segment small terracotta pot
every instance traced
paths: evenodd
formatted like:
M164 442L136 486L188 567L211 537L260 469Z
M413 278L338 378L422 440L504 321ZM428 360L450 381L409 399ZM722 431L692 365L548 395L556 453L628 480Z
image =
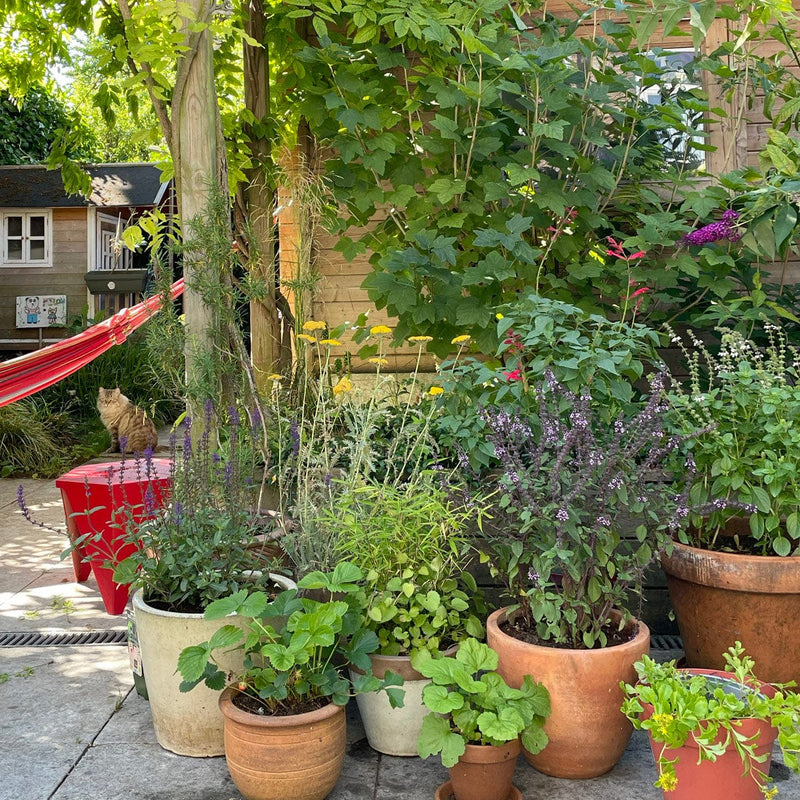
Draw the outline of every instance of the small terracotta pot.
M291 716L276 717L251 714L236 707L232 701L234 690L228 687L219 698L219 706L225 719L224 736L226 761L233 781L245 800L323 800L333 789L341 773L346 749L345 708L331 704L315 711Z
M664 750L663 755L669 760L679 759L675 766L677 784L675 790L663 792L665 800L695 800L699 798L706 800L763 800L763 794L753 775L743 775L743 762L731 743L724 754L711 761L699 762L699 747L690 737L681 748ZM770 769L772 746L778 731L762 720L743 719L737 731L748 737L758 733L758 742L754 749L757 756L766 756L766 761L752 765L768 775ZM716 670L688 669L683 671L692 674L704 674L736 679L732 673ZM662 743L654 742L651 737L650 743L656 763L662 753ZM758 690L771 696L775 693L774 687L762 683ZM646 719L653 713L652 705L644 704L645 710L642 716ZM726 736L722 731L717 741L721 742Z
M507 800L512 791L514 774L517 758L521 748L520 741L517 739L502 745L466 745L466 751L455 766L449 769L450 781L456 800Z
M661 560L683 642L688 666L724 669L723 655L738 639L755 662L755 670L759 678L770 683L781 683L793 680L800 682L800 595L800 557L756 556L710 551L675 543L671 555L663 554Z
M512 687L520 687L526 674L545 685L550 694L551 714L543 727L549 738L549 744L538 754L524 753L526 760L539 771L552 776L572 779L597 777L609 771L620 758L632 734L632 726L620 710L623 698L620 682L635 683L637 676L633 664L644 654L649 653L650 633L645 623L633 620L637 632L631 640L622 644L593 650L579 650L533 645L509 636L500 630L499 624L505 617L507 609L499 609L487 619L487 642L499 655L498 671Z

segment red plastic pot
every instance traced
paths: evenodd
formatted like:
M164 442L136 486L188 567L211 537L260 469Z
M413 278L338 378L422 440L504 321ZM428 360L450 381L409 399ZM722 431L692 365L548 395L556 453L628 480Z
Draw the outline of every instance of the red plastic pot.
M691 736L681 748L663 750L663 756L669 760L679 759L675 765L677 784L674 790L662 792L666 800L764 800L756 774L743 775L744 765L732 743L723 755L717 757L715 761L699 761L699 748ZM757 756L766 755L766 761L753 763L764 774L769 774L772 747L777 735L777 730L764 721L753 719L742 719L738 731L748 737L759 734L755 751ZM695 669L680 670L690 674L702 674L736 679L732 673L717 670ZM663 743L653 741L651 736L650 742L656 763L662 754ZM771 685L761 683L759 691L770 696L774 695L775 689ZM648 718L653 712L652 706L646 703L643 718ZM717 741L724 740L726 732L722 731Z

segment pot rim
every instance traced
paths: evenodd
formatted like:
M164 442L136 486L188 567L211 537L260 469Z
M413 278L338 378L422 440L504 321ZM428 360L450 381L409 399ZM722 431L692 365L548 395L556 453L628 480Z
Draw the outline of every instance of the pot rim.
M716 588L764 594L789 594L800 593L800 556L761 556L727 552L698 548L675 541L671 554L661 552L661 566L668 577Z
M499 745L481 744L466 744L465 754L459 759L469 763L482 763L486 764L503 762L512 759L516 759L522 749L521 740L518 738ZM508 755L504 754L508 751Z
M628 649L641 649L643 643L648 642L644 652L649 650L650 632L649 627L642 621L634 617L629 618L637 627L636 635L628 641L613 645L608 645L604 647L591 649L577 649L536 644L525 642L507 634L500 629L500 623L505 617L510 607L506 606L496 610L488 618L486 623L487 633L490 626L500 636L525 648L535 648L541 651L551 653L570 654L575 658L589 658L598 657L604 653L612 652L616 653ZM620 610L614 609L612 611L620 614Z
M157 616L177 618L200 619L204 619L204 613L171 611L157 608L152 606L145 601L143 596L144 588L139 588L134 594L132 600L133 605L150 614ZM268 575L271 580L285 590L297 587L294 580L278 573L269 572ZM250 573L260 573L260 570L249 570Z
M222 691L218 701L220 710L225 717L233 722L254 727L271 728L284 728L304 726L324 721L339 714L345 714L345 707L336 705L332 701L321 708L298 714L283 716L258 715L244 711L233 704L233 696L238 693L234 687L230 686Z

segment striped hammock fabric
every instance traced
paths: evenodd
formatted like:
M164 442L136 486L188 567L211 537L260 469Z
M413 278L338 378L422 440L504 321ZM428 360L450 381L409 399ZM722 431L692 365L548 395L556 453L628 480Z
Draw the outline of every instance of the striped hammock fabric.
M134 306L126 308L76 335L33 352L0 363L0 408L37 392L54 384L75 372L115 345L122 344L133 331L161 310L162 295L156 295ZM173 284L170 291L172 300L184 293L184 282L182 278Z

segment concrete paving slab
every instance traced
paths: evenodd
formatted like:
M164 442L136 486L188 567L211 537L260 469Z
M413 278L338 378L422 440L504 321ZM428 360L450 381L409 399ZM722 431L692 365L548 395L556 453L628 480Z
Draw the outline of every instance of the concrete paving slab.
M94 646L88 647L38 648L0 648L0 674L9 676L0 686L0 800L47 800L80 760L98 732L103 728L118 706L122 705L132 686L127 649L117 646ZM95 800L101 800L102 795L95 793Z

